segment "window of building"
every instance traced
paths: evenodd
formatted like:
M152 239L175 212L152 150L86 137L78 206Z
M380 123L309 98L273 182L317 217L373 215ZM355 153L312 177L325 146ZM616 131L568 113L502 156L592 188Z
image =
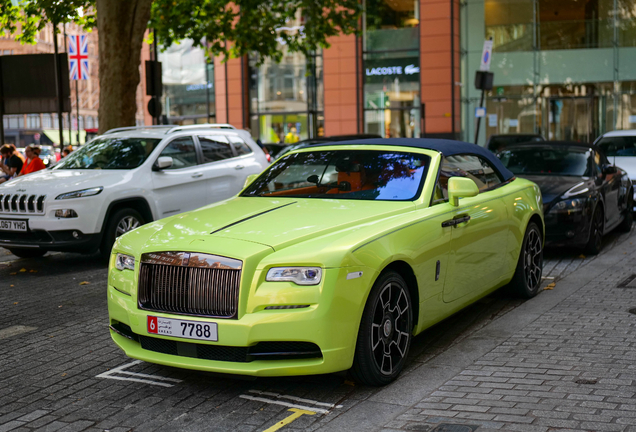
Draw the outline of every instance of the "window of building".
M86 116L86 129L92 129L94 128L94 124L93 117L91 116Z
M419 34L419 1L367 0L365 16L366 26L363 49L364 69L364 116L365 132L387 137L419 137L421 121Z
M42 128L45 129L51 129L52 127L52 115L50 114L43 114L42 117Z
M189 167L197 165L197 160L194 142L191 137L183 137L175 139L168 144L161 153L160 156L167 156L173 158L173 165L166 169L177 169Z
M31 128L32 129L36 128L40 128L40 115L38 114L28 114L27 117L27 128Z
M203 156L203 163L213 162L231 158L234 156L230 144L224 136L216 136L213 135L209 136L198 136Z

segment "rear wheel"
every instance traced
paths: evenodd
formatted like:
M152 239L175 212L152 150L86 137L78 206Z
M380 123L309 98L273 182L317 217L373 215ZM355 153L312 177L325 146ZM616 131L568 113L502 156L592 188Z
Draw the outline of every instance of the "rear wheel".
M9 248L9 250L12 254L21 258L36 258L44 256L48 251L37 248Z
M125 208L117 211L110 217L105 227L104 234L100 248L100 255L105 259L109 258L111 250L116 238L143 225L144 221L140 213L133 209L129 208Z
M409 292L405 281L397 272L389 271L380 276L374 285L367 301L361 321L351 373L355 380L366 385L377 386L385 385L395 380L402 370L406 361L411 342L413 326L413 308Z
M587 244L585 248L585 252L589 255L596 255L601 252L602 246L602 241L604 225L604 215L602 207L599 204L595 209L592 217L590 231L590 236Z
M524 298L532 298L538 293L541 281L543 261L543 244L541 232L537 224L532 221L527 227L514 276L510 284L510 286L517 295Z
M623 220L619 226L619 230L623 232L628 232L631 230L633 222L633 192L631 189L628 193L626 207Z

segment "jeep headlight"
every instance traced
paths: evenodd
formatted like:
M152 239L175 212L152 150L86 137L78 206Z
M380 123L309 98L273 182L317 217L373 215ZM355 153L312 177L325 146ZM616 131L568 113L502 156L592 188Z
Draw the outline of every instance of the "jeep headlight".
M102 192L103 187L97 187L93 188L90 188L62 194L58 196L54 199L59 200L75 198L93 196L98 194Z
M271 282L287 281L292 282L298 285L316 285L320 283L322 276L322 269L319 267L274 267L269 270L266 276L266 281Z
M115 265L116 269L121 270L126 270L126 269L134 271L135 267L135 261L134 257L129 255L118 253L116 256Z

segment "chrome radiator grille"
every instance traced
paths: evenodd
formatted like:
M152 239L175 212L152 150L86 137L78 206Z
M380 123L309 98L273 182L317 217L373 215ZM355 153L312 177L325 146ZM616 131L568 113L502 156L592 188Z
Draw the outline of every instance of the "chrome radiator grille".
M179 314L221 318L236 318L237 313L242 261L207 254L180 252L143 253L141 260L139 278L138 302L140 309Z
M44 214L44 201L47 195L21 194L0 194L0 213L37 214Z

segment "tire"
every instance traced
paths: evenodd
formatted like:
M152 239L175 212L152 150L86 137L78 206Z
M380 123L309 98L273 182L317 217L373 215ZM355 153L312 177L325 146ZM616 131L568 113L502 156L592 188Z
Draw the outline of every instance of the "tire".
M531 221L527 227L524 237L516 269L512 280L509 285L515 295L528 299L537 295L539 291L541 280L543 261L543 244L541 232L537 224Z
M371 291L362 316L356 346L351 374L354 380L362 384L373 386L382 386L394 381L403 369L406 361L411 343L413 326L413 307L407 285L403 278L396 272L390 271L381 275L375 283Z
M584 250L587 255L596 255L601 252L602 246L602 241L604 225L604 215L602 207L599 204L595 209L591 220L590 227L590 236L587 244Z
M10 253L21 258L38 258L44 256L48 251L37 248L9 248Z
M630 232L631 230L634 218L633 217L633 192L631 189L628 193L628 195L625 212L623 216L623 220L618 227L619 230L623 232Z
M129 208L123 208L112 214L106 223L100 249L100 256L107 261L110 255L112 247L117 237L142 225L145 223L140 213L133 209Z

